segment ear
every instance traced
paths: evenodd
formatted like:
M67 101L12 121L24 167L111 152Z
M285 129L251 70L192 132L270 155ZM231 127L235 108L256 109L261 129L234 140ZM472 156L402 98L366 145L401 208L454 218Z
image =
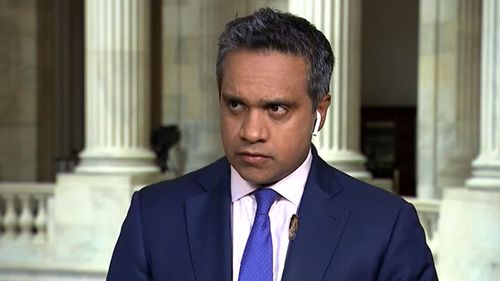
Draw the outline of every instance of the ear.
M321 114L321 122L319 127L320 131L325 122L327 114L327 112L331 102L331 95L328 93L319 101L318 106L316 110Z

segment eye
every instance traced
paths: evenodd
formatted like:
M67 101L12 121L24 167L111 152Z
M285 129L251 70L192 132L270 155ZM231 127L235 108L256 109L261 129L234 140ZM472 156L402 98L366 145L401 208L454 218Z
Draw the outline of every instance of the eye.
M237 108L239 104L238 102L234 101L229 101L229 103L228 103L230 108Z
M272 115L276 117L280 117L286 114L288 111L286 107L282 105L274 104L275 105L270 105L268 108L268 110Z
M239 111L243 109L243 104L235 100L228 100L227 103L228 108L232 111Z

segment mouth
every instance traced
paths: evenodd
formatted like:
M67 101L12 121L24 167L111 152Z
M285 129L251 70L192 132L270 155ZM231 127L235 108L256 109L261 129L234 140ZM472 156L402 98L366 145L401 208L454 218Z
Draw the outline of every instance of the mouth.
M264 154L252 152L248 152L242 151L244 152L238 152L237 154L243 162L244 162L251 165L256 165L264 163L266 161L272 157L269 156Z

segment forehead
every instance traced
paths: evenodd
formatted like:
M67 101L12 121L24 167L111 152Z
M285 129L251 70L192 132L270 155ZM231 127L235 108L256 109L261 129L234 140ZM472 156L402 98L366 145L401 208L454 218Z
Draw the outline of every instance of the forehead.
M236 49L229 52L224 59L224 69L226 70L228 67L243 66L249 67L253 69L259 68L270 69L281 67L288 64L291 67L299 67L304 69L302 70L307 70L307 63L304 57L273 50L251 50L242 48L244 49Z
M307 73L308 67L305 59L297 56L281 53L277 51L259 51L237 50L229 53L225 60L221 86L221 91L239 91L243 89L252 88L260 90L285 91L297 91L306 92L307 88Z

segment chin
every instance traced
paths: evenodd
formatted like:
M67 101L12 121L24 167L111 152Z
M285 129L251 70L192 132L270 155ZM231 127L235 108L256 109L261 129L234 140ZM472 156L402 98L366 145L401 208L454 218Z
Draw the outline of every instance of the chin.
M264 178L257 176L253 173L245 173L244 171L240 171L237 169L238 172L242 178L253 185L261 186L270 185L268 184L267 184L270 180L266 178Z
M282 178L275 179L277 178L267 178L269 177L264 178L260 177L244 176L242 174L242 178L254 185L261 187L269 186L274 184L280 180Z

